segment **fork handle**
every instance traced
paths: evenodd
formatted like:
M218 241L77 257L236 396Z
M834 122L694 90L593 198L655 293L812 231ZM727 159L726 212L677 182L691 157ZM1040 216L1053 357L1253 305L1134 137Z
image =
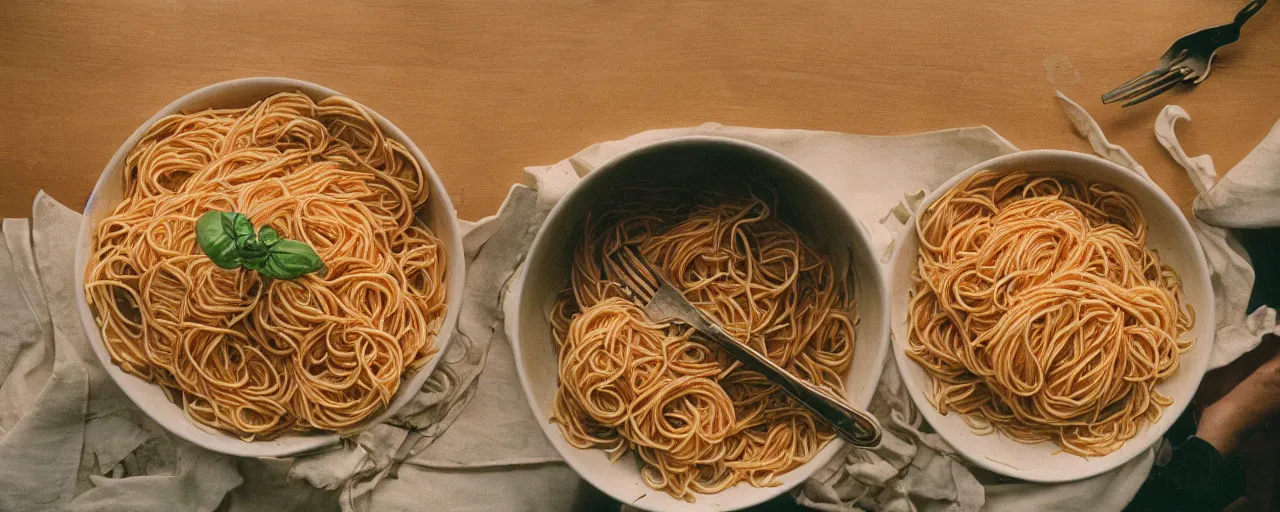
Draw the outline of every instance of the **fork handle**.
M706 318L699 310L698 317L692 320L700 324L692 326L709 337L750 369L759 373L833 426L840 438L853 445L864 448L877 448L881 442L882 430L876 418L867 412L851 406L808 382L798 378L755 350L726 332L715 322Z
M1233 23L1238 29L1241 28L1246 21L1260 10L1267 2L1267 0L1252 0L1245 6L1239 12L1236 16Z

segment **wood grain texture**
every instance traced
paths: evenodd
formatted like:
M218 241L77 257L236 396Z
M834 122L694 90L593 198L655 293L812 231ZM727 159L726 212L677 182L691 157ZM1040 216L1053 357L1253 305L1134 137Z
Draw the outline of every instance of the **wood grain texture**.
M1172 101L1184 106L1194 118L1181 134L1190 154L1213 154L1220 170L1227 170L1263 137L1280 115L1280 5L1268 6L1249 23L1241 43L1222 51L1209 81L1127 110L1098 103L1100 93L1149 68L1172 40L1189 30L1229 21L1243 0L954 1L950 0L664 1L581 1L512 0L340 2L245 1L0 1L0 216L27 216L33 195L41 188L73 208L81 208L110 155L139 124L168 102L203 85L241 76L277 75L309 80L344 92L392 119L414 139L440 173L462 217L471 220L494 212L512 182L522 181L522 166L552 163L591 143L624 137L641 130L703 123L802 128L872 134L900 134L986 123L1020 147L1086 150L1051 97L1058 88L1088 108L1113 140L1127 147L1176 201L1185 205L1194 195L1192 184L1155 143L1150 128L1161 106Z

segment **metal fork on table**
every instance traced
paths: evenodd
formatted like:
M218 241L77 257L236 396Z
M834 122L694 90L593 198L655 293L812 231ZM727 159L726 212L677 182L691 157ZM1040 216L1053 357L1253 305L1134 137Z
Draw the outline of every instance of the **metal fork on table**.
M865 448L879 447L882 435L881 426L871 414L850 405L820 388L793 375L763 355L726 332L720 325L695 307L653 267L642 256L633 246L626 245L611 255L608 266L616 278L644 302L643 309L652 321L679 320L711 339L748 368L760 374L832 425L839 436L850 444Z
M1266 4L1267 0L1252 0L1238 13L1232 23L1196 31L1177 39L1162 56L1155 69L1137 77L1102 95L1103 104L1125 101L1123 108L1146 101L1170 89L1181 82L1188 81L1198 84L1208 77L1213 59L1218 49L1239 40L1243 24Z

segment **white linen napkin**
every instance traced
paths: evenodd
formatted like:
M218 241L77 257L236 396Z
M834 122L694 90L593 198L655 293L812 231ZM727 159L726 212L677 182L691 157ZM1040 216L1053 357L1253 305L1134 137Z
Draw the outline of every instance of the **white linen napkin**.
M24 219L6 219L1 228L4 236L0 249L0 374L0 480L0 510L134 510L138 511L213 510L228 492L243 482L233 458L202 450L169 435L140 413L108 378L92 352L79 322L72 276L83 269L72 269L80 216L40 192L35 199L31 223Z
M1217 330L1211 369L1224 366L1257 346L1264 334L1271 332L1280 335L1275 305L1260 307L1251 312L1246 312L1255 275L1247 254L1230 228L1259 228L1280 226L1280 121L1276 124L1259 145L1219 181L1215 184L1217 174L1210 155L1188 156L1178 141L1175 129L1179 121L1190 121L1190 116L1181 106L1169 105L1161 111L1155 124L1156 139L1187 172L1200 193L1193 203L1194 215L1191 221L1204 248L1209 265L1215 270L1212 282L1216 300Z
M537 187L515 186L497 215L466 226L467 289L457 333L437 372L414 400L390 423L370 430L337 448L293 461L244 460L209 453L167 434L137 410L104 375L79 325L71 267L79 216L42 193L36 197L32 221L9 219L0 230L0 444L0 510L212 510L221 504L227 510L388 510L428 508L442 510L566 510L584 506L585 484L558 459L524 402L502 320L506 287L547 211L578 179L614 155L650 142L698 132L753 141L787 155L830 187L865 226L884 257L924 193L969 165L1017 149L985 126L898 137L876 137L824 132L707 126L649 131L623 140L596 144L552 166L527 168ZM872 408L886 427L885 446L875 451L847 450L795 493L801 503L824 510L1117 510L1129 500L1151 468L1150 452L1099 478L1055 486L1014 482L971 468L921 422L890 360ZM1274 309L1243 316L1253 272L1227 230L1196 222L1213 271L1219 310L1215 363L1224 363L1255 346L1262 333L1276 329ZM1218 185L1197 199L1197 211L1253 226L1280 224L1273 209L1233 206L1232 197L1251 198L1254 190L1280 191L1280 127ZM1102 156L1140 170L1123 149L1108 143L1084 110L1060 96L1069 117ZM1206 156L1187 167L1208 188L1214 173ZM1172 152L1177 146L1172 127L1178 116L1171 106L1160 118Z
M1280 141L1280 122L1277 122L1263 140L1221 180L1214 185L1211 180L1205 184L1212 187L1196 198L1194 205L1196 216L1210 224L1227 228L1248 228L1271 227L1280 225ZM1162 113L1156 125L1157 136L1175 141L1173 128L1177 120L1189 120L1190 116L1178 106L1168 106ZM1209 177L1214 176L1211 156L1202 155L1183 163L1184 167L1193 168Z

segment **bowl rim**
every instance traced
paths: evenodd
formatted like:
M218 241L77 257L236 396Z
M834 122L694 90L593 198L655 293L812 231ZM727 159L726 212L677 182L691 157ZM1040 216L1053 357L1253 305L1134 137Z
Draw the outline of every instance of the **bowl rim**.
M446 253L446 313L435 339L438 351L406 381L402 375L401 384L392 400L382 412L364 420L355 426L335 432L291 433L269 440L246 442L233 435L195 423L183 412L179 421L158 415L150 401L122 382L125 377L138 378L124 372L111 361L85 294L85 271L94 229L87 215L82 219L77 241L75 287L80 318L90 345L114 384L122 390L135 406L170 433L199 446L216 452L243 457L288 457L319 451L384 422L413 398L416 393L408 391L421 388L439 363L450 343L458 320L465 281L465 263L459 222L451 199L438 175L419 148L400 128L367 105L360 103L367 110L387 136L401 142L424 169L431 191L428 201L418 212L429 210L433 202L447 214L445 219L432 219L448 226L451 237L436 233ZM273 76L260 76L233 79L204 86L183 95L164 106L139 126L115 152L102 171L86 203L84 211L90 212L112 179L119 179L119 171L128 153L134 149L144 133L160 119L180 111L185 104L206 97L246 88L269 89L275 92L298 91L309 96L342 96L355 100L333 89L298 79ZM177 421L195 426L195 431L175 427ZM181 408L170 400L164 406ZM158 386L152 382L142 381L151 386Z
M1015 152L995 157L974 165L958 173L930 191L913 212L898 240L916 235L916 217L944 194L972 175L990 168L1007 169L1012 166L1034 166L1045 160L1070 160L1102 169L1108 174L1132 176L1137 184L1153 195L1164 209L1177 213L1176 237L1190 242L1193 251L1189 256L1198 273L1201 288L1208 291L1209 299L1203 310L1197 306L1196 319L1211 322L1216 318L1216 298L1213 294L1207 261L1201 244L1189 221L1179 208L1158 185L1139 172L1094 155L1072 151L1052 149L1035 149ZM1060 483L1076 481L1106 473L1142 454L1142 449L1123 456L1104 456L1087 458L1098 463L1082 471L1072 472L1064 470L1057 473L1042 471L1022 470L987 458L985 453L978 453L972 444L958 442L951 430L934 426L934 430L964 458L982 468L999 474L1037 483ZM927 417L938 415L937 410L914 380L906 377L910 365L917 365L903 351L906 341L891 335L893 357L914 404ZM1195 367L1181 365L1178 372L1193 371L1194 386L1186 397L1171 397L1175 401L1161 412L1176 419L1182 414L1207 370L1209 356L1196 361ZM907 243L895 243L887 270L894 287L910 289L912 282L898 282L895 270L904 264L902 258L918 258L918 248L907 254ZM1144 448L1156 443L1173 424L1158 427L1158 422L1143 427L1135 437L1125 443L1145 443ZM890 298L892 332L905 321L895 296ZM1217 329L1209 327L1209 339L1197 338L1196 344L1211 353ZM1184 270L1180 275L1185 280L1193 277ZM1019 443L1012 439L1002 437L1006 443ZM990 435L1004 436L997 432Z
M523 300L528 277L529 261L536 249L548 243L545 227L555 219L563 215L569 204L583 200L582 192L590 182L602 180L624 161L661 147L700 144L728 145L762 158L774 160L831 204L838 206L854 228L849 235L851 241L866 248L872 256L868 272L872 281L858 297L859 302L870 299L879 302L881 327L870 340L858 339L858 348L875 349L873 370L867 373L871 385L865 399L856 401L854 405L867 409L878 387L890 346L891 318L889 300L890 293L884 267L874 256L875 252L868 230L831 189L791 159L774 150L746 140L714 135L685 135L644 144L613 156L577 181L569 191L559 198L544 218L527 252L511 292L516 313L507 317L507 334L512 346L516 369L528 406L543 433L572 469L595 487L616 500L627 502L631 497L616 493L614 486L600 485L605 482L574 457L563 456L566 449L583 450L569 446L562 448L555 440L562 435L556 426L549 422L537 405L538 400L524 363L521 318L520 312L526 307ZM763 488L758 500L732 504L732 508L746 508L772 499L800 485L832 460L847 444L837 436L822 448L806 465L813 464L811 469L793 484ZM681 503L679 510L703 510L702 503ZM716 494L723 495L747 483L739 483ZM802 468L797 468L783 475L799 474ZM633 504L647 509L655 504ZM870 297L875 291L879 297ZM709 495L693 493L700 497Z

